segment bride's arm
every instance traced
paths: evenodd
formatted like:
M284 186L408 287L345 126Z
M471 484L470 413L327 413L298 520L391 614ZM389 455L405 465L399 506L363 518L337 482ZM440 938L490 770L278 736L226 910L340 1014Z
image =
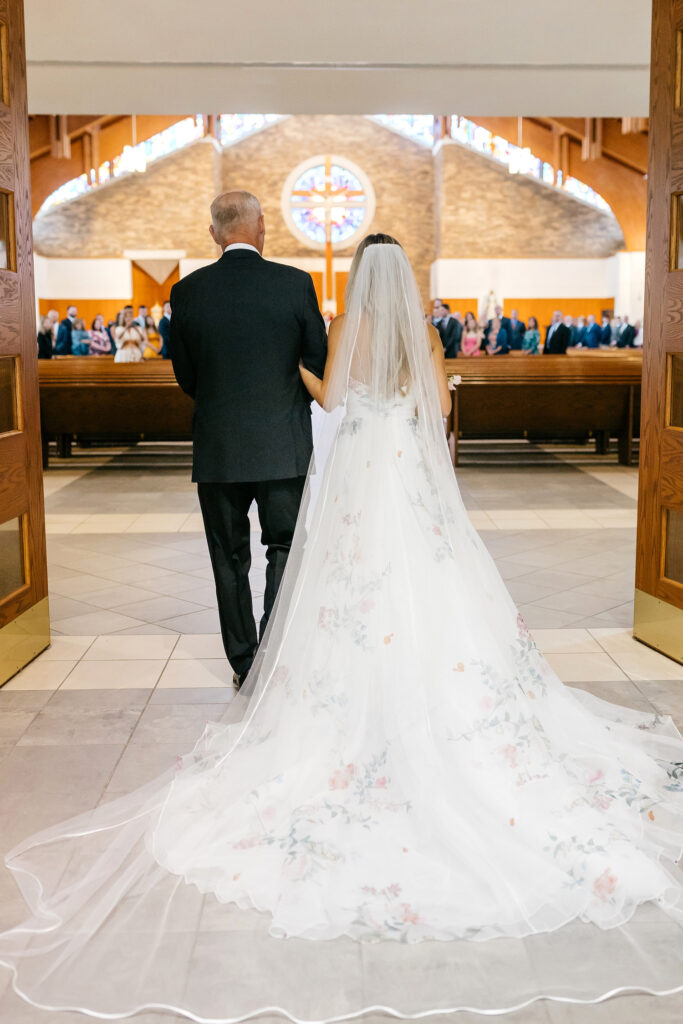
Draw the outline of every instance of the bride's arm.
M431 346L442 416L448 416L452 407L452 396L448 386L443 345L438 332L434 326L430 324L428 326L428 335Z
M324 407L325 397L334 366L335 358L339 343L344 318L343 314L333 320L329 331L326 361L322 380L310 371L300 364L299 369L304 384L310 395L317 401L320 406Z

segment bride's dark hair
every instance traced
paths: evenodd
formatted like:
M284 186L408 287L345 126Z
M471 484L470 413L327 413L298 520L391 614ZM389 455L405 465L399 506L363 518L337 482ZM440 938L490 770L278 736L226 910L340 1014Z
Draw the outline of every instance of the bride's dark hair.
M366 236L362 239L357 248L353 258L349 273L346 292L348 296L352 287L360 262L365 251L369 246L376 245L395 245L402 249L401 244L393 236L383 233L374 233Z

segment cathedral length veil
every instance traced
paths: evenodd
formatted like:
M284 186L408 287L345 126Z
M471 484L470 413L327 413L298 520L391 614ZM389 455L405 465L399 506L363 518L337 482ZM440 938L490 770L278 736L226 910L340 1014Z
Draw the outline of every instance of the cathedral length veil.
M231 1022L278 1011L296 1022L334 1022L377 1010L408 1019L465 1009L496 1015L543 998L592 1003L622 991L669 993L683 989L683 877L679 862L683 840L683 740L669 718L621 708L562 685L538 653L464 508L448 456L420 297L409 263L398 245L372 245L353 269L339 354L328 392L329 414L318 441L292 552L273 616L252 671L222 722L209 724L193 750L164 775L139 790L25 840L6 859L31 911L29 919L0 936L0 962L12 968L15 990L37 1007L75 1009L109 1020L152 1008L170 1009L197 1021Z

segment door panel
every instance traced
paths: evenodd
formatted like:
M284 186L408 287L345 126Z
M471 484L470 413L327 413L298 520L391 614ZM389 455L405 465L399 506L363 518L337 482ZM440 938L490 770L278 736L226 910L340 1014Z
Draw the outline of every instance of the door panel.
M0 0L0 229L0 684L9 678L49 643L45 530L42 481L34 295L23 6L23 0Z
M648 186L648 216L638 523L634 636L674 658L683 662L683 112L681 89L683 52L683 0L653 0Z

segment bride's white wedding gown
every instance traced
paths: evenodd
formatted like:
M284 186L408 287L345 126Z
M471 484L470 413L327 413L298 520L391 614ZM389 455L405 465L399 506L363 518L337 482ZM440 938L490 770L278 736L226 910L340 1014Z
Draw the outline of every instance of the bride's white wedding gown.
M0 959L16 969L16 990L38 1005L80 1008L96 1015L123 1015L145 1006L167 1006L198 1020L233 1021L270 1008L300 1020L333 1020L379 1006L401 1016L465 1008L499 1013L542 996L591 1001L628 987L663 992L683 987L683 739L669 718L619 707L563 685L540 655L464 509L445 448L436 457L420 414L422 399L411 385L379 398L376 387L347 376L346 402L325 467L310 492L305 542L295 551L270 633L247 685L225 722L209 725L194 750L164 777L138 792L24 842L8 859L34 915L24 927L0 937Z

